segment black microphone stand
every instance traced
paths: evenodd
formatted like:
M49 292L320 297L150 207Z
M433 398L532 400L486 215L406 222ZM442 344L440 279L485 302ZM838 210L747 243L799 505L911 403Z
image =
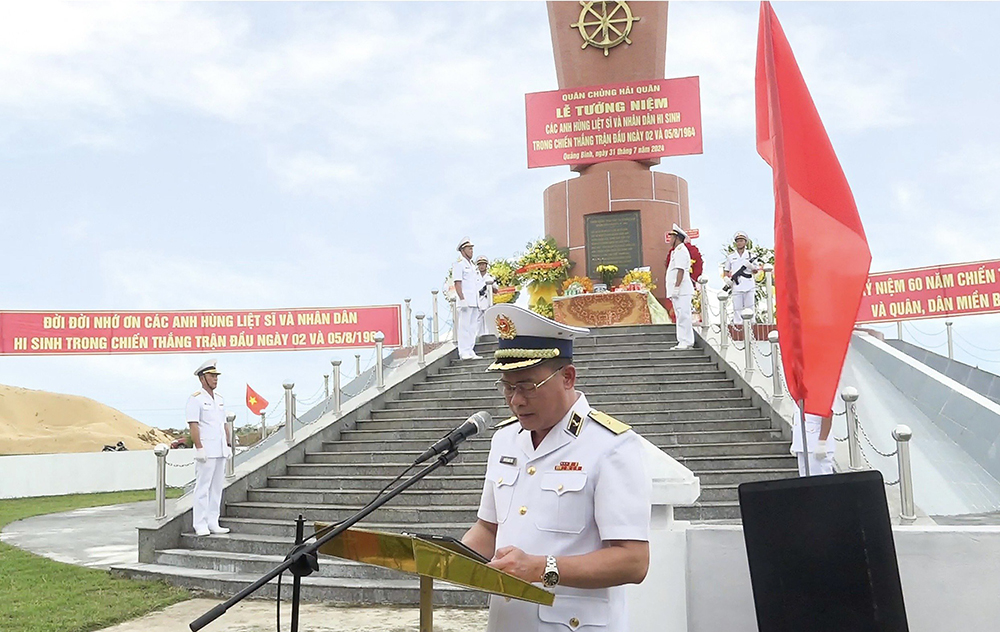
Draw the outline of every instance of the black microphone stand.
M234 596L223 603L212 608L189 625L191 631L196 632L222 615L230 608L265 585L286 570L290 570L293 575L292 616L291 632L297 632L301 576L306 576L318 570L318 550L326 543L339 535L375 511L403 491L422 479L435 470L450 463L458 453L456 447L438 456L436 460L405 480L386 494L377 498L349 518L339 523L331 525L315 533L316 541L311 544L302 544L304 520L300 514L296 526L296 544L283 562Z

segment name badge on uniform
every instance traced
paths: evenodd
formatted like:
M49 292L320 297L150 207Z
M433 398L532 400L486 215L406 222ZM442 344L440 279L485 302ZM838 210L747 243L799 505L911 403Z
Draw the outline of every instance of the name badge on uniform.
M580 434L584 419L578 413L574 412L571 417L565 430L577 438Z
M516 466L517 460L514 456L502 456L500 459L500 463L506 465Z

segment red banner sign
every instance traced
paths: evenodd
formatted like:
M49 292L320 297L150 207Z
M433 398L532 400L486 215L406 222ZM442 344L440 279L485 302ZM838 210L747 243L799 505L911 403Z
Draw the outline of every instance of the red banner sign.
M376 333L381 331L385 337L383 343L387 347L401 346L400 305L387 306L239 311L95 312L0 312L0 353L7 355L56 355L123 354L306 350L374 346Z
M857 323L870 323L925 319L964 315L1000 312L1000 284L997 279L1000 268L1000 260L937 266L870 274L857 319Z
M699 77L644 81L526 94L528 168L560 165L589 164L614 160L640 160L668 156L702 153Z

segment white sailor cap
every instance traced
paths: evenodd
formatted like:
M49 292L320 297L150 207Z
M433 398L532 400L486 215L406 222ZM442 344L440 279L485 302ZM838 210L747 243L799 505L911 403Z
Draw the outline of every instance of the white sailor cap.
M494 362L488 367L487 371L499 371L518 370L530 367L552 358L572 359L573 341L575 337L586 335L590 333L589 329L565 325L518 306L507 304L498 304L485 311L485 320L489 333L496 335L498 339L498 348L494 354Z
M194 373L194 375L199 376L206 373L211 374L221 374L221 372L217 370L217 358L213 358L206 361L199 366Z
M474 245L468 237L464 237L460 242L457 248L458 251L460 252L464 247L469 246L474 246Z
M745 240L749 240L749 239L746 233L741 231L737 231L734 236L733 239L734 242L739 239L741 238Z
M674 223L670 233L679 236L683 240L687 240L688 235L680 226Z
M489 260L484 256L480 256L475 259L475 263L477 264L482 263L489 263Z

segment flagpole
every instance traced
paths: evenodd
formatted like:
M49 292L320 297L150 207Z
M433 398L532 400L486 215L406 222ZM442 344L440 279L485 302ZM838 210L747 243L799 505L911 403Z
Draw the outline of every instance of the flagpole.
M805 476L810 477L810 468L808 444L805 419L805 400L803 399L799 401L799 410L801 437L802 437L805 469Z

